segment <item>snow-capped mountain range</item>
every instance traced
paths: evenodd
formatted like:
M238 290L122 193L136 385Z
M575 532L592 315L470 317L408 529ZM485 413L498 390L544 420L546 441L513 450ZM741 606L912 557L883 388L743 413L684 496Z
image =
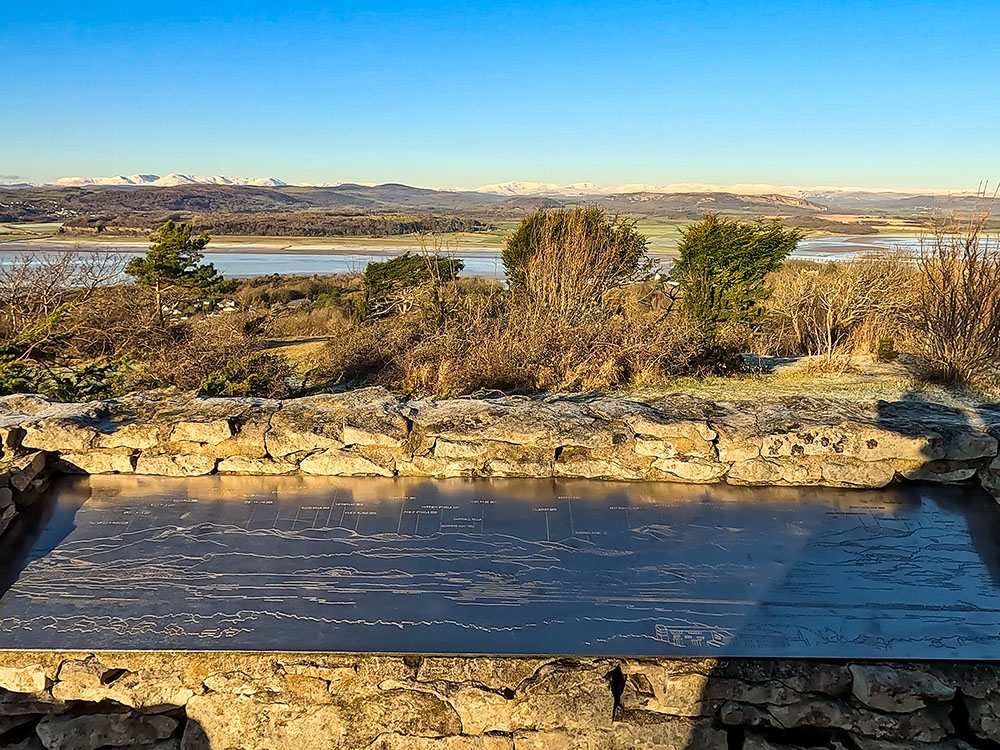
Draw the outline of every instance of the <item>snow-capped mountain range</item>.
M511 197L530 196L571 197L645 193L656 194L697 193L726 193L750 196L771 195L783 195L802 198L819 198L852 194L899 196L961 195L965 193L936 189L909 189L833 186L801 186L760 183L719 184L699 183L680 183L660 184L634 183L604 187L591 182L581 182L566 184L532 181L511 181L483 185L477 188L443 188L448 192L473 192ZM168 187L188 185L206 185L272 187L300 186L305 187L336 187L344 185L374 186L374 183L354 182L287 182L275 177L249 177L172 173L162 176L154 174L138 174L97 177L62 177L49 184L0 182L0 187L24 187L54 185L60 187L111 186L127 187L131 186Z
M54 185L68 187L93 186L152 186L167 187L200 184L267 187L284 187L287 183L272 177L203 176L177 173L171 173L163 176L152 174L119 175L104 177L63 177L56 180Z
M955 191L928 189L911 190L888 188L778 185L765 183L714 184L706 183L673 183L664 185L641 183L633 183L609 187L603 187L587 182L563 184L540 182L519 182L515 181L484 185L474 190L478 192L512 196L573 196L642 193L726 193L744 195L784 195L800 197L840 193L881 193L905 195L920 195L949 194Z

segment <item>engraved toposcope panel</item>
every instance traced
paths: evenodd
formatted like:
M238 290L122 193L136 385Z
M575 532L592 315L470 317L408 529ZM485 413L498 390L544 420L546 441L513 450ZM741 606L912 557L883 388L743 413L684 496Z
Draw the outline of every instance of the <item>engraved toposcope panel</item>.
M22 517L0 546L0 649L136 649L347 651L381 652L989 659L1000 657L1000 563L997 540L1000 508L976 490L915 485L878 492L801 488L752 488L563 480L455 480L214 476L185 479L127 476L61 479L47 501Z

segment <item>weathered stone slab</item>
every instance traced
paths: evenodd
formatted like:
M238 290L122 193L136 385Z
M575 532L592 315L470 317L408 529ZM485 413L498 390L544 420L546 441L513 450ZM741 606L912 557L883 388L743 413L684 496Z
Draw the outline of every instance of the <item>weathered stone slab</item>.
M59 701L85 701L98 702L109 700L134 708L150 711L167 710L185 705L195 693L192 689L183 685L179 676L168 672L144 670L119 675L96 660L67 660L60 666L56 681L52 688L52 697Z
M409 436L409 424L405 415L407 411L396 397L383 388L367 388L340 394L328 394L286 401L272 417L266 437L267 450L271 456L278 458L298 453L356 445L374 446L394 448L405 445Z
M197 476L211 473L216 469L217 459L209 456L197 455L169 454L156 454L142 453L138 458L135 469L135 473L142 474L179 477L184 476Z
M42 452L35 452L29 454L6 460L0 466L0 477L6 480L3 484L8 485L18 494L28 489L32 482L45 471L47 464L47 455Z
M302 460L298 467L305 473L329 476L381 476L388 477L394 475L394 469L380 465L361 455L343 450L330 449L320 453L309 456Z
M102 450L93 450L77 453L62 453L55 461L55 468L59 471L66 473L99 474L112 473L132 473L135 469L137 457L133 452L127 449L123 450L106 449Z
M966 697L963 698L969 713L969 725L972 731L977 737L995 742L1000 742L1000 694L994 694L987 699Z
M733 701L724 704L719 711L720 720L727 725L789 729L804 726L825 729L841 730L878 739L936 742L952 734L954 730L947 708L931 708L913 712L893 715L861 709L825 698L810 698L793 704L760 707Z
M43 691L47 685L46 673L42 665L28 665L23 667L9 666L0 663L0 689L20 693L37 693Z
M169 737L178 726L177 720L164 716L145 716L129 712L119 713L90 714L81 716L65 715L48 715L37 725L36 732L47 750L94 750L108 746L147 745Z
M728 747L726 733L705 720L691 720L675 718L654 723L640 724L617 722L612 727L569 730L521 731L514 734L514 750L724 750Z
M598 664L585 670L570 670L554 665L541 667L533 678L523 684L510 696L472 686L462 687L448 697L461 719L461 725L465 733L480 734L487 732L515 732L530 729L554 729L610 726L614 707L614 699L606 676L612 665L603 666Z
M682 457L670 457L656 459L651 466L655 469L664 473L669 480L699 483L708 483L721 480L729 472L729 465L696 457L692 458Z
M428 693L403 690L388 690L360 695L334 696L330 703L318 704L303 701L287 694L266 698L211 693L193 697L187 704L188 722L183 743L185 748L210 747L238 747L247 750L269 750L282 747L302 749L366 748L381 736L394 733L413 737L432 738L459 735L463 729L453 709L444 701Z
M538 670L550 660L545 659L501 657L497 658L483 657L472 659L460 657L432 657L423 658L417 672L416 679L423 682L444 681L463 683L473 683L492 690L516 689L524 682L535 675Z
M883 711L904 712L916 711L932 703L951 700L955 694L955 688L946 684L933 674L912 669L891 667L886 665L855 665L850 666L852 677L852 692L857 699L869 707Z
M589 412L585 405L567 401L546 401L515 397L491 400L457 399L445 401L425 400L411 402L413 431L418 438L425 436L456 442L493 441L555 449L559 447L604 448L622 444L632 439L631 430Z
M218 473L226 473L256 475L276 475L289 474L298 470L298 464L291 462L274 460L269 458L250 458L242 456L230 456L219 461L217 468Z
M168 440L172 442L198 442L216 445L232 437L235 433L232 420L228 418L210 419L203 421L181 421L173 424Z

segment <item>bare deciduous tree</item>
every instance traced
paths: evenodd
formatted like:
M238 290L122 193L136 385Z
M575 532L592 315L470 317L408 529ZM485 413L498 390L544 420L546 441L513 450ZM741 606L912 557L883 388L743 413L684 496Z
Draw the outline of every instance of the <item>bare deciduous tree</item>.
M918 303L912 321L919 353L932 374L948 382L969 383L997 377L1000 361L1000 239L985 233L986 224L997 196L988 197L981 189L980 194L985 207L961 221L954 219L938 223L932 238L924 243L918 264L921 280Z
M891 335L914 303L913 282L915 272L910 262L900 255L867 257L841 264L829 269L785 269L775 281L775 291L767 306L772 318L778 325L777 337L787 340L792 351L824 356L830 362L837 356L850 354L863 344L870 348L879 335Z

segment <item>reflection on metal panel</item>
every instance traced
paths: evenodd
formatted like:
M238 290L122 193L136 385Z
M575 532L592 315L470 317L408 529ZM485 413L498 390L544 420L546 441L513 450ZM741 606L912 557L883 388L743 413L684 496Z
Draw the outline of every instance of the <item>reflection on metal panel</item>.
M922 658L975 659L1000 657L1000 595L996 505L970 490L917 485L880 492L557 480L454 480L216 476L187 479L109 476L63 481L55 490L47 522L28 553L8 562L8 581L21 572L0 599L0 648L363 651L380 652Z

